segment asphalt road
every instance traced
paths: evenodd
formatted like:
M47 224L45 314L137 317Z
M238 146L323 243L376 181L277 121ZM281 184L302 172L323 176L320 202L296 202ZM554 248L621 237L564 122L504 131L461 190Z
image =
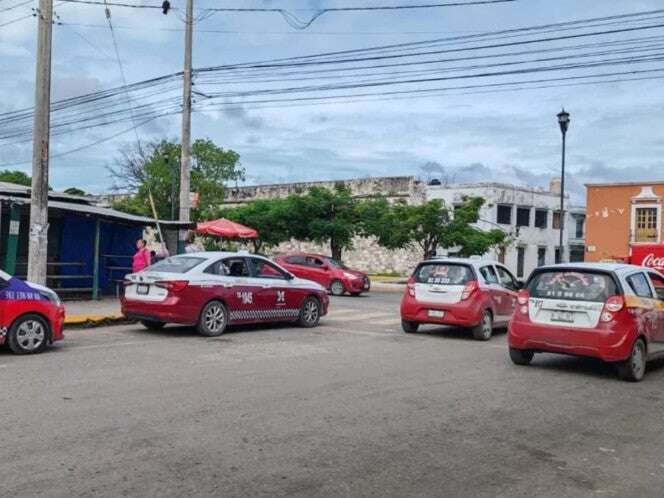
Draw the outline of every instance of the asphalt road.
M0 351L0 416L1 496L396 496L663 496L664 485L664 367L654 364L642 384L618 382L611 368L594 361L550 355L537 355L531 367L513 367L507 356L504 332L485 343L475 342L460 330L429 329L414 336L402 334L398 323L398 294L376 293L368 297L333 299L333 310L318 329L307 330L285 326L241 328L214 339L200 337L184 327L151 332L134 325L68 332L66 340L39 356L19 357Z

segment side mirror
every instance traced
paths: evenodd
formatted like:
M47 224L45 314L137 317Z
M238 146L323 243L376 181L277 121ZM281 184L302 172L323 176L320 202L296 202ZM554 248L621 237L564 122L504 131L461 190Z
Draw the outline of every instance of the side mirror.
M294 279L296 277L293 274L289 273L288 272L285 276L286 280L288 280L289 281Z

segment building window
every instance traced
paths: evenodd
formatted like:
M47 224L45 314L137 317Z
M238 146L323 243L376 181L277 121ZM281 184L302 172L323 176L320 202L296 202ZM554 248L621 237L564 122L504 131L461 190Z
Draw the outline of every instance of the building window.
M523 278L525 270L525 247L517 247L517 278Z
M635 231L634 242L658 242L658 231L657 208L648 207L646 208L641 208L637 207L635 210Z
M497 223L501 224L510 225L512 224L512 205L497 205Z
M542 266L546 264L546 254L547 250L546 247L539 247L537 256L538 260L538 266Z
M560 248L556 248L555 251L555 263L561 263L561 255Z
M560 229L561 227L561 220L560 211L554 211L552 221L552 228L555 229Z
M519 207L517 210L517 226L522 227L526 227L530 225L530 208L523 208Z
M576 220L576 224L575 237L580 239L584 237L584 221L585 221L583 217L577 217Z
M538 209L536 209L535 214L535 227L545 229L543 228L547 228L548 222L548 210Z

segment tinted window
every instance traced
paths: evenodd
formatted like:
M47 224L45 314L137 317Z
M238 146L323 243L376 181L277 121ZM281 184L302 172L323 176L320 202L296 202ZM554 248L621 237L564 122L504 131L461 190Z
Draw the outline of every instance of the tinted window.
M178 257L169 257L150 266L148 270L153 271L175 273L185 273L207 260L203 258L193 257L182 256Z
M664 277L658 274L650 273L649 275L652 282L655 288L656 296L659 300L664 300Z
M332 258L327 258L328 263L332 266L336 268L345 269L347 268L344 264Z
M255 277L260 278L281 279L285 279L285 275L281 270L271 263L265 260L254 258L252 258L252 262L254 267L254 273Z
M480 268L480 272L486 283L491 284L495 284L499 283L497 274L493 266L485 266Z
M230 276L237 277L250 277L250 272L245 258L227 258L222 261L223 269L223 274Z
M642 273L638 273L628 277L626 279L630 287L635 294L640 297L651 298L653 297L647 277Z
M558 299L578 301L605 302L610 296L618 294L617 286L610 275L596 272L580 271L567 271L555 270L536 273L528 285L528 290L531 297L540 298Z
M290 264L300 265L304 265L306 264L305 259L303 256L291 256L286 258L286 262Z
M414 274L415 281L419 283L424 283L444 285L465 285L466 283L475 279L472 269L466 265L450 263L433 263L424 263L417 268Z
M307 265L312 267L319 268L323 267L325 264L321 259L313 257L306 257L306 263Z
M500 284L504 287L511 290L517 290L517 286L516 279L512 275L512 274L505 269L499 266L496 267L498 273Z

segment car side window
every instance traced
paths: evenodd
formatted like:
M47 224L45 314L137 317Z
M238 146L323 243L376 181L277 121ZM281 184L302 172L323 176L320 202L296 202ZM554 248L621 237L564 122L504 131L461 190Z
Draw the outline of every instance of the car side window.
M300 256L293 256L286 258L286 263L302 266L306 266L306 262L304 257Z
M484 266L480 268L480 272L482 276L487 284L497 284L499 283L497 274L493 266Z
M247 262L245 258L227 258L221 261L223 271L222 275L226 275L234 277L250 277L251 275Z
M504 268L500 266L495 266L498 273L500 284L504 287L510 290L516 291L518 288L517 282L514 276L508 271Z
M316 268L321 268L324 266L324 262L317 258L313 257L306 257L306 262L307 266L308 266Z
M640 297L649 298L653 297L651 289L647 278L644 273L641 272L631 275L626 279L630 287L635 294Z
M664 301L664 277L658 274L653 273L649 273L650 279L653 285L657 299Z
M224 260L220 260L213 263L207 267L203 273L216 275L223 276L227 275L224 264Z
M252 258L252 262L254 269L254 277L259 278L276 279L285 280L286 278L285 274L277 267L268 261L266 260L256 258Z

